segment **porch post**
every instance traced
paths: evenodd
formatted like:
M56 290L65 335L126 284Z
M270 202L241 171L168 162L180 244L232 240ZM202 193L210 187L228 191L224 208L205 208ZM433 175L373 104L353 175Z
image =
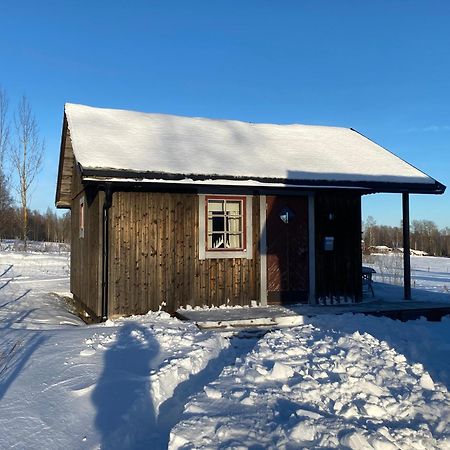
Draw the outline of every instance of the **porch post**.
M315 200L314 193L310 193L308 196L308 228L309 244L308 248L309 260L309 304L317 304L316 295L316 268L315 245Z
M411 300L411 278L410 255L410 236L409 203L409 193L402 193L403 219L403 248L404 270L404 300Z
M259 198L260 204L260 241L259 245L260 261L260 306L267 306L267 253L266 230L267 213L266 200L266 196L261 194Z

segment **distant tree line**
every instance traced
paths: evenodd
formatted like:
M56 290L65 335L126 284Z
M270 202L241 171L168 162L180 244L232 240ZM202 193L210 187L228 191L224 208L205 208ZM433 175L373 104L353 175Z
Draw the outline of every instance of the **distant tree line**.
M65 213L62 217L58 217L49 207L45 213L34 210L27 209L27 239L37 241L60 242L70 243L70 212ZM6 178L0 170L0 239L18 239L23 240L23 211L22 207L16 207Z
M45 213L34 210L28 210L27 240L35 241L60 242L70 243L70 212L65 213L62 217L57 216L49 207ZM22 229L22 208L17 208L12 205L5 209L2 204L0 207L0 239L22 239L21 233Z
M450 257L450 227L439 229L433 221L427 220L412 220L410 228L410 241L411 249L424 251L431 255ZM399 248L403 247L403 236L402 225L396 227L377 224L373 217L369 216L363 223L363 232L364 248L367 249L372 246L383 245L393 248Z

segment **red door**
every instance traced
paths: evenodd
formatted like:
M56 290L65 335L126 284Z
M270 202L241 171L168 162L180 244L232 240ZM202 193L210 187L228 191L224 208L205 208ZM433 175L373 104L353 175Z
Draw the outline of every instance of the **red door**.
M267 196L267 219L266 224L267 254L267 286L269 303L308 303L309 278L308 242L308 196Z

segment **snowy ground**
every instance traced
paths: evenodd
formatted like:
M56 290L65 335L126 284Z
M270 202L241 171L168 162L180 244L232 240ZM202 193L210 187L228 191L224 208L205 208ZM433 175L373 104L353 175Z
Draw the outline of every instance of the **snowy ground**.
M416 449L450 448L450 398L449 391L450 321L434 324L423 322L404 324L377 318L342 316L332 318L323 316L312 320L310 324L269 333L260 340L252 352L239 360L234 367L226 367L220 376L187 404L182 418L171 432L171 444L173 448L288 448ZM425 338L426 342L416 342Z
M88 327L69 313L64 303L50 292L68 292L68 253L40 253L24 254L3 249L0 256L0 448L35 449L96 449L159 448L186 449L264 448L423 449L450 449L450 318L439 322L416 321L403 323L384 318L346 315L314 318L299 326L258 333L241 332L237 335L201 332L193 324L183 323L160 312ZM427 289L445 295L446 260L430 259L430 272L425 263Z
M94 326L88 326L68 312L65 304L50 292L68 292L68 254L0 252L0 448L38 449L118 448L165 448L176 416L171 414L186 402L186 397L202 387L209 380L210 372L216 377L222 362L215 359L228 347L230 341L217 334L200 332L194 325L180 322L164 313L126 319Z
M432 292L450 294L450 258L433 257L423 256L411 256L411 269L412 287ZM364 256L365 264L373 267L378 272L373 276L374 281L392 284L403 285L403 254L388 254L386 255L374 255Z

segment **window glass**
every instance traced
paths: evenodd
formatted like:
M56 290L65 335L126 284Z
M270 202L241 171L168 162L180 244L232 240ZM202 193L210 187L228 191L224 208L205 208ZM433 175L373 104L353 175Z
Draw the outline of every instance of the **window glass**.
M213 198L209 198L206 205L207 211L207 248L211 250L228 249L242 249L244 246L244 234L243 219L244 199L229 199L225 198L221 199Z

